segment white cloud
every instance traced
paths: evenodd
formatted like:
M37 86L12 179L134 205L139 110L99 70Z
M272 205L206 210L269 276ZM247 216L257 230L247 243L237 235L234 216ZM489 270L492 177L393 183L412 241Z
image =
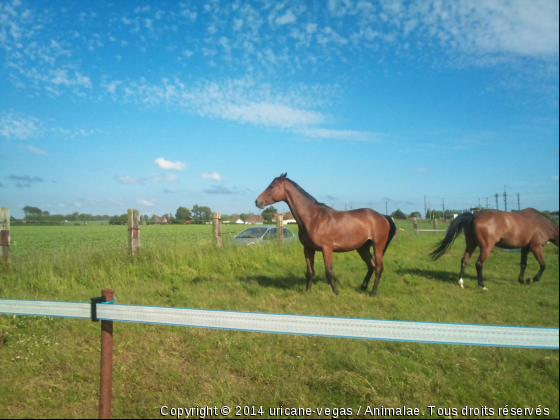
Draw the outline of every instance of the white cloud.
M425 173L426 171L426 169L424 168L414 168L413 171L417 173Z
M295 23L296 19L295 15L290 10L287 12L282 16L277 18L275 21L277 25L283 25L291 23Z
M163 183L174 183L179 181L179 179L177 175L170 173L167 173L163 174L154 174L150 177L156 182Z
M202 178L210 179L216 181L222 181L223 178L217 172L213 172L209 173L210 172L205 172L200 175L201 179Z
M143 199L139 200L139 202L140 204L148 207L152 207L156 205L156 203L155 199L153 199L150 201Z
M29 145L28 145L25 147L28 152L39 155L45 155L48 153L43 149L39 148Z
M121 175L119 176L115 176L114 178L118 183L126 185L139 184L144 184L143 180L140 179L132 176L126 175Z
M165 169L173 169L181 171L185 170L188 167L183 163L179 161L175 162L168 161L162 157L156 159L155 162L160 168Z

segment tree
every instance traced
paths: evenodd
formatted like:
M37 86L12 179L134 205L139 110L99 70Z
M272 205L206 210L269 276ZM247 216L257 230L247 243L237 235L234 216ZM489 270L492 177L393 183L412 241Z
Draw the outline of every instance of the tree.
M416 211L412 212L409 216L409 217L416 218L422 218L422 216L420 212Z
M36 207L29 206L25 206L23 209L25 216L34 215L40 216L43 213L42 210Z
M195 222L199 224L207 222L211 220L211 210L209 207L205 206L199 206L195 204L192 209L192 217Z
M176 212L175 216L178 222L183 223L188 220L192 220L191 212L188 208L184 207L179 207Z
M267 207L262 213L262 217L264 218L265 222L270 223L272 220L275 214L279 212L278 211L274 206L269 206L271 207Z
M240 214L240 219L244 222L249 218L250 214L249 214L244 213Z
M399 209L398 209L392 213L391 216L395 219L400 220L404 220L407 218L406 214L405 214Z

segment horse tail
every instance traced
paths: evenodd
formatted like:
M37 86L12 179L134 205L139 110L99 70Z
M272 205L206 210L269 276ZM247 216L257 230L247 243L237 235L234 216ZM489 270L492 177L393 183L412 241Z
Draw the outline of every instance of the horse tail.
M385 218L389 221L390 227L388 239L386 243L385 247L383 251L383 255L384 255L391 241L394 237L396 232L396 226L392 218L391 217L386 215Z
M447 252L451 247L456 238L471 225L474 219L474 215L470 213L463 213L453 220L453 221L449 227L445 237L442 241L437 244L437 248L430 254L433 259L437 260Z

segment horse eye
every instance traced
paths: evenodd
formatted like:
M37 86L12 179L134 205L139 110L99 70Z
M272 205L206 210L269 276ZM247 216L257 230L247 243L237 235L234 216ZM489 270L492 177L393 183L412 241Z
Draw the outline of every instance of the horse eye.
M273 189L274 187L273 186L269 186L268 189Z

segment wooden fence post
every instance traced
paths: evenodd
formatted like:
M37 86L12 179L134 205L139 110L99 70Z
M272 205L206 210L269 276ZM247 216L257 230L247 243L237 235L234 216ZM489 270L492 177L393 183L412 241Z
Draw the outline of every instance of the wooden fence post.
M435 230L434 234L436 235L438 234L437 229L438 228L437 219L434 219L433 225L434 227L434 232Z
M100 389L99 412L99 419L111 419L112 381L113 349L113 321L109 321L101 320L101 353L100 376ZM102 296L106 297L105 302L111 302L114 298L114 291L110 289L102 289Z
M415 231L416 235L418 235L418 223L416 218L414 218L413 226Z
M8 208L0 207L0 256L2 260L5 265L6 269L9 269L10 259L10 221L9 210Z
M129 252L133 255L140 251L141 246L140 243L140 224L139 226L140 219L140 215L139 210L135 209L128 209L128 238Z
M219 212L215 212L213 213L212 214L212 218L213 234L215 245L220 248L222 247L222 238L221 217L221 213Z
M278 240L281 245L284 245L284 241L283 222L283 214L277 214L276 216L276 220L277 236Z

